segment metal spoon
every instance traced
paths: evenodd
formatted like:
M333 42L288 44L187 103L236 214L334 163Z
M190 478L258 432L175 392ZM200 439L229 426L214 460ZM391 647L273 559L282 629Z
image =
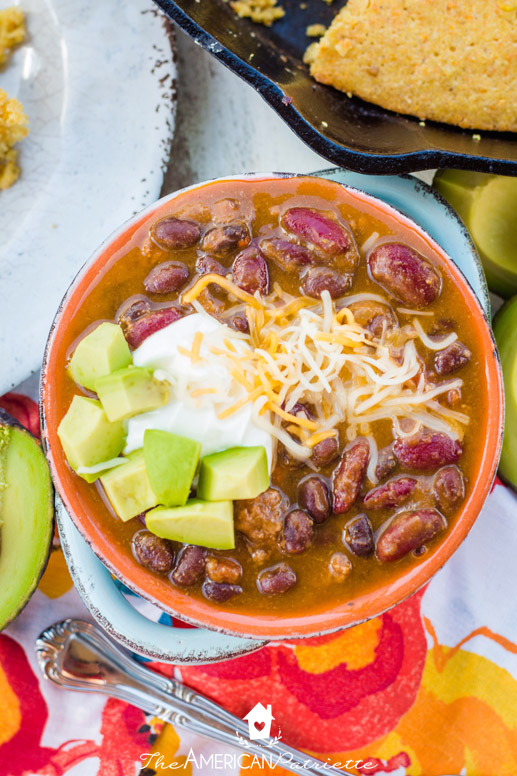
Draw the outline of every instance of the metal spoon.
M38 663L45 677L61 687L86 692L100 692L127 702L161 719L217 741L270 760L274 756L273 762L295 773L316 774L343 774L343 771L313 758L275 739L249 740L247 724L212 701L176 680L164 677L148 669L131 658L129 654L111 641L97 626L78 619L66 619L48 628L37 638L35 646Z

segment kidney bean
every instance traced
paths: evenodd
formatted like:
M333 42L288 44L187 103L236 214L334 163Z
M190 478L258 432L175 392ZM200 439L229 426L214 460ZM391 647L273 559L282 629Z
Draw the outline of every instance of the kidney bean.
M382 562L392 562L398 560L410 552L419 548L447 527L447 522L444 516L435 509L426 508L416 510L404 511L398 514L390 523L377 540L377 557Z
M359 493L368 465L370 450L368 442L360 438L345 450L340 461L333 474L333 511L337 514L342 514L348 511L355 501Z
M242 575L242 567L236 560L229 558L210 556L206 562L206 569L208 577L214 582L219 583L235 584L239 580Z
M364 514L360 514L345 525L344 540L352 552L359 557L366 557L372 554L374 550L374 542L372 526L368 517Z
M367 261L370 274L372 278L397 300L405 304L420 307L424 307L432 303L441 292L441 278L433 265L413 249L406 245L399 243L389 242L383 244L370 253Z
M281 225L287 231L305 240L327 256L334 256L344 253L350 249L353 244L351 236L347 229L335 220L314 209L302 207L295 207L285 211L281 218Z
M312 541L313 531L313 522L307 513L299 509L291 511L287 514L284 520L284 526L281 544L288 554L298 554L303 552L310 547Z
M206 580L202 586L202 592L207 599L216 601L222 603L238 595L242 594L243 590L239 585L223 583L219 583Z
M339 443L337 437L329 437L317 443L312 450L311 460L317 468L322 468L326 466L336 459L339 454Z
M205 573L205 569L206 549L195 545L189 545L184 547L180 555L175 568L170 577L172 582L181 587L188 587L199 581Z
M298 489L298 501L301 507L308 513L315 523L322 523L330 516L331 508L329 491L326 482L320 477L316 475L309 475L300 482Z
M327 290L332 298L335 299L343 295L351 285L352 280L352 276L348 274L343 274L328 267L318 266L309 269L302 278L302 289L305 295L315 298L319 298L324 290Z
M203 254L197 257L195 268L196 266L196 272L201 275L206 274L217 274L223 276L229 274L230 270L222 265L215 257L205 254Z
M415 479L408 477L399 477L391 480L380 486L369 491L364 498L364 506L370 509L379 509L397 506L405 501L411 494L418 483Z
M313 420L314 416L307 405L301 402L297 402L289 409L289 413L297 417L304 417L309 420ZM282 409L286 409L285 403L283 404Z
M183 249L191 247L198 243L201 237L201 229L198 223L188 220L178 218L174 216L170 216L162 219L154 223L150 229L150 236L160 247L166 250L170 250Z
M304 247L297 244L281 238L272 238L268 239L263 239L260 244L260 248L266 257L274 262L284 270L289 271L295 271L305 266L313 263L313 258L310 252Z
M393 472L397 465L397 460L393 452L392 445L390 445L378 451L378 460L375 471L375 475L379 481L383 479Z
M189 270L185 264L178 262L165 262L154 267L144 281L144 286L147 292L158 294L166 294L174 292L180 289L186 282L189 276Z
M393 445L393 450L398 461L403 467L420 470L435 470L444 465L456 463L463 452L461 444L457 441L452 439L443 433L424 431L403 439L397 439Z
M429 336L444 336L449 333L453 331L455 327L455 323L452 319L446 318L441 318L433 322L428 331Z
M269 287L269 275L267 263L264 257L256 246L250 246L237 255L233 263L232 269L234 282L241 288L251 294L253 294L257 291L264 295L268 293Z
M329 563L329 570L332 576L338 581L344 581L350 573L352 569L352 563L345 553L335 552L331 557Z
M433 492L438 505L445 513L457 505L465 497L465 486L462 474L458 468L454 466L449 466L439 470L434 477L433 486Z
M280 563L276 565L263 570L258 574L257 581L257 585L260 592L264 594L280 594L286 592L295 585L297 580L295 572L285 563Z
M139 318L131 323L125 328L124 333L126 339L131 348L136 349L148 336L178 320L183 317L182 311L174 307L168 307L155 310Z
M249 333L250 329L248 320L245 314L237 314L239 313L233 315L226 320L227 325L233 329L242 333Z
M174 553L170 542L142 529L134 535L132 541L132 549L135 557L139 563L141 565L156 573L167 573L172 569L174 562Z
M467 364L472 356L471 352L464 344L459 341L455 341L445 348L436 352L434 359L434 367L436 372L440 375L448 375L458 370Z
M217 226L206 233L203 239L201 246L203 250L217 257L223 258L234 251L243 249L250 243L251 237L247 226L244 223L236 222L221 226Z
M117 322L123 326L127 326L150 311L151 309L151 303L146 297L141 296L131 298L122 305L117 314Z
M358 323L369 331L376 337L381 337L384 332L390 332L397 324L397 320L391 308L389 305L374 301L368 300L355 302L349 305L349 309L353 314L356 321Z

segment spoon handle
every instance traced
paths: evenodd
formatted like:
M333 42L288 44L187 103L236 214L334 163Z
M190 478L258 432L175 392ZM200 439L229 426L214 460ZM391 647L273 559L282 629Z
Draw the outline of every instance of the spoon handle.
M67 619L48 628L37 638L35 647L39 666L45 677L62 687L85 692L100 692L132 704L161 719L175 724L195 733L259 756L296 773L315 774L343 772L308 756L276 739L249 740L247 724L206 697L174 679L170 679L147 669L110 640L97 626L77 619Z

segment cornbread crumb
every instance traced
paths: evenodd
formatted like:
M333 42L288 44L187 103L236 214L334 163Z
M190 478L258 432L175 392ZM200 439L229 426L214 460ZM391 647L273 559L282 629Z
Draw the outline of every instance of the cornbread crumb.
M312 42L307 48L304 53L303 60L304 63L309 65L313 62L316 52L318 46L318 42Z
M325 25L319 23L315 23L307 26L306 31L306 35L309 37L320 37L325 34L326 30Z
M19 177L20 169L17 163L17 151L12 147L27 135L28 131L27 125L28 121L20 102L14 98L9 98L6 92L0 89L0 189L5 189L12 185Z
M19 8L11 7L0 11L0 65L5 64L10 56L14 48L24 40L26 32L24 14Z
M276 20L285 16L285 11L282 7L277 5L277 0L231 0L230 5L238 16L250 18L254 22L263 24L268 27Z
M517 17L515 0L349 0L337 15L327 31L310 55L311 73L316 80L391 110L425 119L440 121L471 129L517 131Z

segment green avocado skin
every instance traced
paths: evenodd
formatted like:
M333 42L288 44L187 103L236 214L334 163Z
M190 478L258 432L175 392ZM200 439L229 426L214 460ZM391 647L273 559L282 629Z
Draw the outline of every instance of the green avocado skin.
M436 173L432 185L448 202L461 218L468 230L481 258L488 286L491 291L507 299L517 292L517 256L513 260L513 251L507 249L504 257L497 247L496 235L501 228L508 234L513 228L513 216L517 194L517 187L514 180L507 177L469 171L442 169Z
M494 333L498 347L503 372L505 399L505 426L502 449L499 467L499 474L504 481L517 491L517 296L513 296L501 309L497 314L494 321Z
M52 541L54 524L54 494L47 461L41 448L35 438L5 411L0 410L0 480L3 486L0 495L0 631L15 618L29 601L47 564Z

